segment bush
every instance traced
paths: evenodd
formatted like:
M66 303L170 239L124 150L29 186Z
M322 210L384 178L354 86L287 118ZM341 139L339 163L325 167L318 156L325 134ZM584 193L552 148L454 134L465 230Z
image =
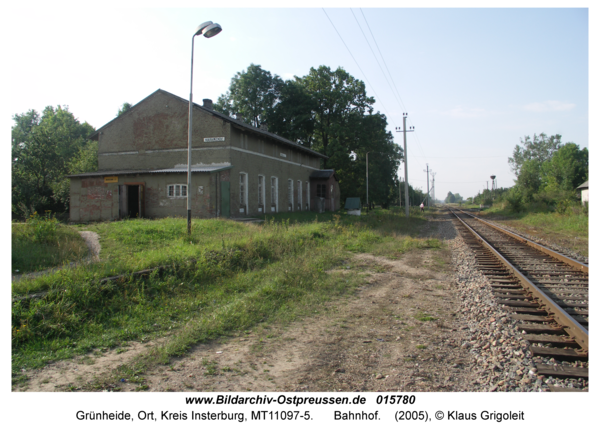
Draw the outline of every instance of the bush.
M506 196L505 198L508 209L513 212L519 212L524 209L523 200L523 196L519 190L513 188Z
M562 199L556 206L556 212L560 214L566 215L574 213L573 212L573 208L572 210L573 203L571 200L567 199Z
M55 244L57 240L57 232L58 222L55 216L52 215L51 211L46 211L44 216L40 216L36 211L28 217L27 222L33 229L33 239L35 243Z

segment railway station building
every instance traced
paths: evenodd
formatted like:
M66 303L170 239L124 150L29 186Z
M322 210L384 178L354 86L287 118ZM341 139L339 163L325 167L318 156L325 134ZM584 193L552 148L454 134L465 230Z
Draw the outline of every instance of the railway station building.
M75 222L97 221L139 217L159 218L170 216L187 217L187 193L192 195L192 217L199 218L223 217L240 218L283 212L310 211L333 211L339 209L340 196L339 183L334 170L320 170L321 162L327 156L269 132L266 127L257 128L213 110L212 101L204 98L203 105L193 104L192 176L191 189L187 190L188 101L166 91L159 89L124 113L97 130L90 138L98 141L98 171L70 176L70 221Z

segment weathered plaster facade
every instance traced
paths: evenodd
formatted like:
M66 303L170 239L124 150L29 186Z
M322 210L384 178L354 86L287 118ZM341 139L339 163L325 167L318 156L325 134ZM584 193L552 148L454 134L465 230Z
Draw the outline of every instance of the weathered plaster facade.
M123 114L96 131L90 138L98 140L98 172L71 176L71 221L112 220L128 215L148 217L187 216L187 200L185 196L168 196L169 185L186 185L187 178L188 101L162 90L158 90ZM275 212L314 210L313 189L310 185L310 175L319 169L321 161L325 156L261 129L256 128L212 110L212 102L205 100L205 106L194 104L193 117L192 166L192 217L227 216L227 207L231 217L243 217ZM335 202L330 210L339 209L339 186L336 177L330 181L336 187ZM135 195L140 203L133 211ZM291 179L291 196L289 185Z

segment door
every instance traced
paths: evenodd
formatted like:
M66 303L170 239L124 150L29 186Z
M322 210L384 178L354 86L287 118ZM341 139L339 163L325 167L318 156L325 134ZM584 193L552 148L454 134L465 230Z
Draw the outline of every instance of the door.
M127 192L128 186L123 185L119 185L119 218L122 219L128 217L127 200Z
M221 181L221 216L226 218L230 217L230 181Z
M119 185L119 218L140 218L145 216L145 200L144 185L134 185L127 184L123 185Z

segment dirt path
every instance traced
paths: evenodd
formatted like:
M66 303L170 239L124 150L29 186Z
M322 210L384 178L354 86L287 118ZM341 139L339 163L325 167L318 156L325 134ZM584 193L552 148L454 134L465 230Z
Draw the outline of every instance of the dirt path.
M451 251L446 247L441 250L430 249L410 251L397 261L365 254L355 254L351 263L352 269L337 269L350 275L357 269L367 274L367 283L339 302L329 303L318 314L286 326L258 326L253 330L218 341L197 346L182 358L174 359L170 365L157 367L146 372L144 384L151 391L387 391L469 391L472 379L468 352L460 348L465 328L458 317L459 300L452 289ZM29 379L27 386L13 390L52 391L81 386L100 374L109 372L161 340L151 343L132 343L129 348L51 364L43 369L27 372ZM130 391L139 389L139 383L114 382L115 390Z

